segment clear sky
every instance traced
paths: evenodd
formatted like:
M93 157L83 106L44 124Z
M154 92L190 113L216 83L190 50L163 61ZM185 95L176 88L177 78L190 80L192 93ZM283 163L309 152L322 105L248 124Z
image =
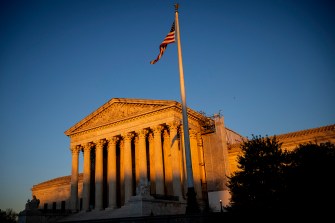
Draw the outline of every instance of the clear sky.
M63 133L112 98L132 98L180 100L177 44L170 44L159 62L153 65L148 63L158 55L159 45L170 30L174 17L174 1L131 1L55 0L33 1L0 0L0 141L0 209L11 208L18 212L23 210L27 199L31 197L31 187L35 184L71 173L71 154L69 148L69 138ZM226 126L244 136L259 135L272 135L335 124L335 1L315 0L270 0L192 1L180 0L179 14L187 106L210 115L219 113L224 116Z

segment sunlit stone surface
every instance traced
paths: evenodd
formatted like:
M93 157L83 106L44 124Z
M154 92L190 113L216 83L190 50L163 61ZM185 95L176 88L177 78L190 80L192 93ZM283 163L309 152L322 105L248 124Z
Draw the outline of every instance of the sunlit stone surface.
M187 185L185 159L182 136L182 117L181 104L175 101L114 98L112 99L69 129L64 133L70 138L69 153L72 157L72 175L57 178L32 186L32 192L40 201L39 208L44 209L70 210L74 212L99 211L104 210L106 216L137 216L185 213ZM190 133L190 142L194 185L199 205L203 210L207 205L212 211L220 211L221 205L226 206L229 202L229 192L226 186L226 176L237 170L237 163L236 158L240 151L239 145L243 137L224 125L224 120L222 116L206 117L202 113L189 109L188 113ZM293 149L299 144L311 141L320 143L329 141L335 144L335 124L318 128L283 134L275 136L283 143L282 148ZM79 163L79 156L83 156L83 163ZM78 172L79 166L83 167L83 173Z

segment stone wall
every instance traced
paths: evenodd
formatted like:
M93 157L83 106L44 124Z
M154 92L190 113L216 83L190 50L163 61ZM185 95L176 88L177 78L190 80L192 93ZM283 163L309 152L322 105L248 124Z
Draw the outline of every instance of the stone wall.
M59 210L63 209L67 210L70 209L70 188L71 176L64 176L47 181L33 186L32 191L32 195L35 195L40 201L39 209L54 209ZM79 176L79 185L78 189L79 197L82 198L82 173ZM80 199L78 202L78 207L80 204Z
M287 151L294 150L300 144L309 143L309 142L321 144L320 143L330 142L335 144L335 123L334 125L322 126L323 127L314 128L293 132L282 134L276 135L277 140L282 143L282 149L289 150ZM232 172L238 171L237 165L238 165L237 161L237 157L241 152L240 143L237 143L228 145L229 159L230 167ZM274 137L273 135L269 137Z

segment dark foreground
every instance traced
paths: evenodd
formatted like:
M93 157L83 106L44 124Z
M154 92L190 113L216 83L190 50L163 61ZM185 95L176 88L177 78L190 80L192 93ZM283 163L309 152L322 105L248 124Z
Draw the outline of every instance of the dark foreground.
M222 222L226 223L237 222L287 222L299 222L306 221L308 222L312 220L319 222L327 222L332 218L334 217L334 212L329 212L325 211L321 212L316 212L312 210L303 210L305 211L275 212L250 213L246 212L241 213L221 212L212 212L200 214L169 215L163 216L153 216L135 217L117 218L89 220L64 220L70 213L65 214L47 213L26 213L25 218L19 218L19 223L217 223Z

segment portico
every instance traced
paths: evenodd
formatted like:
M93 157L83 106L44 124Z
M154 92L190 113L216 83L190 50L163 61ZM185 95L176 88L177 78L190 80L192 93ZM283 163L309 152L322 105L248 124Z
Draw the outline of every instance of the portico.
M181 137L181 109L179 103L171 101L120 99L113 99L64 133L71 138L70 147L72 155L71 196L70 201L72 210L79 210L80 201L82 198L82 210L94 209L99 210L107 208L115 209L121 207L127 203L132 196L136 195L136 189L140 182L150 182L150 195L175 196L181 200L185 199L186 175L185 171L183 147ZM196 113L191 111L190 118L192 163L196 194L198 199L202 198L202 182L206 182L205 175L201 171L200 161L204 155L200 147L201 143L201 127L199 123L203 117ZM81 197L78 193L78 174L79 165L83 165L83 191ZM83 157L83 164L79 164L79 157L82 153Z

